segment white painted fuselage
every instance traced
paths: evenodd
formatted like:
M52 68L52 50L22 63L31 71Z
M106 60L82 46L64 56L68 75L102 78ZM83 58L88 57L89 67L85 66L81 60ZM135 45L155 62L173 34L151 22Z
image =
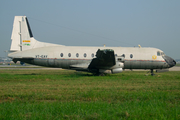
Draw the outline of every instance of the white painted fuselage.
M18 58L34 58L35 63L33 63L37 65L50 66L64 68L68 69L70 65L73 65L80 62L80 63L90 61L97 56L95 56L98 49L110 49L114 50L115 54L115 56L124 56L124 68L122 69L157 69L168 68L168 65L161 55L157 56L157 52L163 52L160 50L155 48L151 48L121 47L86 47L76 46L78 47L72 46L60 46L56 46L42 47L13 53L9 55L12 58L16 58L18 55ZM57 61L66 61L66 65L64 65ZM54 62L49 62L52 61Z

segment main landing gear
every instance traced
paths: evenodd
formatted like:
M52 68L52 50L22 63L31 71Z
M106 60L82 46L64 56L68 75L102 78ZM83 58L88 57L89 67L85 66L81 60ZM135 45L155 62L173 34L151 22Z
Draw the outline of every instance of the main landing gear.
M105 76L105 73L102 73L98 72L93 74L95 76Z
M155 74L154 75L153 69L149 69L151 70L151 75L154 76Z

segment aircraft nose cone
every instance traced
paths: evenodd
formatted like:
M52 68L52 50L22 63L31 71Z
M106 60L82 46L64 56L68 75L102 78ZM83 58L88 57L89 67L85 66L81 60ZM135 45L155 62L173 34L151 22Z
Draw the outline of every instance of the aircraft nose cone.
M163 56L164 60L168 63L169 67L172 67L176 65L176 61L170 57L168 56Z

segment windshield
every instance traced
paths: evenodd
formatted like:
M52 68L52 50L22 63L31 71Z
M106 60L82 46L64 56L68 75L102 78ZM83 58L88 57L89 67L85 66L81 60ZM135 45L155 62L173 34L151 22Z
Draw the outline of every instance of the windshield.
M165 55L164 52L157 51L157 56L164 56Z
M165 55L164 52L161 52L161 56L164 56Z

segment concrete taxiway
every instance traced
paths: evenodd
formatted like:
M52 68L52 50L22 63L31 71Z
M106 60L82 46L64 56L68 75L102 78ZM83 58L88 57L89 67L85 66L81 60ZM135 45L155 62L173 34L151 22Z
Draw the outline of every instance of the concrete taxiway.
M175 66L171 68L170 67L169 71L180 71L180 66Z

